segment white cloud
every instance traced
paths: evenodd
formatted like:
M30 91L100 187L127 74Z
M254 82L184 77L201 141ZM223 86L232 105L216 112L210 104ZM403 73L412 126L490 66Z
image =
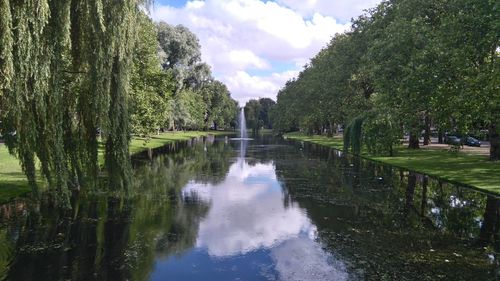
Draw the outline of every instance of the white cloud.
M286 81L294 77L298 74L298 71L287 71L280 73L273 73L265 77L259 76L253 76L244 71L240 70L235 72L234 74L227 74L220 78L222 82L224 82L233 93L237 93L237 98L243 103L253 98L262 98L266 97L274 99L279 89L284 85Z
M278 3L296 11L305 17L311 16L317 11L321 11L323 15L329 16L337 19L343 22L348 22L351 18L355 18L363 13L363 11L374 7L382 1L379 0L277 0Z
M181 24L186 26L199 37L202 48L202 59L211 65L216 78L226 83L234 98L243 103L251 98L266 97L275 98L277 92L292 75L296 75L303 65L323 47L335 33L341 33L349 27L348 23L342 24L337 21L335 16L343 17L368 3L378 2L374 0L359 1L295 0L281 0L264 2L259 0L207 0L205 1L189 1L181 8L158 5L151 12L152 19L176 25ZM266 70L264 74L250 75L249 70ZM336 9L347 9L345 13L337 14ZM292 65L287 70L275 65Z
M240 69L245 69L249 67L260 69L266 69L270 68L269 63L265 60L255 55L252 51L248 50L231 50L227 56L229 60L232 64Z

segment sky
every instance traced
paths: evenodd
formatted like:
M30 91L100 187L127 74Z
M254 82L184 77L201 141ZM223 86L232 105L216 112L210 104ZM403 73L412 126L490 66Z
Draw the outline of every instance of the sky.
M276 0L272 1L250 0L156 0L150 16L156 21L164 21L172 25L183 24L199 37L202 54L202 60L211 66L214 77L227 85L233 98L242 105L249 100L267 97L275 100L279 89L283 87L286 81L296 76L308 61L326 45L335 34L345 32L350 26L350 19L362 14L363 10L375 7L380 0Z

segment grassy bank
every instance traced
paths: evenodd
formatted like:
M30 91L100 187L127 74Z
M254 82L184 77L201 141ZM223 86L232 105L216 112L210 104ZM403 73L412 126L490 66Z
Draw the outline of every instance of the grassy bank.
M19 164L18 159L8 153L6 146L0 142L0 202L5 202L16 197L24 196L31 191L24 174ZM184 132L169 132L154 136L147 140L143 138L136 137L132 139L130 146L130 154L137 153L150 148L160 147L169 143L192 139L190 138L205 136L209 134L228 134L228 132L217 132L188 131Z
M19 164L18 159L8 153L8 149L5 145L0 143L0 202L4 202L12 198L20 196L25 194L31 191L30 187L29 187L25 176Z
M404 147L398 147L394 157L388 157L376 156L363 152L361 156L365 158L426 174L488 191L500 194L500 162L491 162L486 156L452 152L445 150L410 150ZM286 134L286 138L314 143L340 149L344 148L342 138L338 137L329 138L324 136L308 136L296 133Z

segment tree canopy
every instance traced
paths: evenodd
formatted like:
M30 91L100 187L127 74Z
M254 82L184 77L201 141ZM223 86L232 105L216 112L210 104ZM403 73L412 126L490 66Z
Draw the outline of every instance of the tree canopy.
M269 98L261 98L257 100L253 99L248 101L245 105L245 117L247 124L246 124L248 128L251 128L254 133L258 132L261 128L272 129L272 124L271 119L272 117L271 112L276 104L276 102Z
M433 128L442 136L445 132L463 134L478 134L480 130L489 129L492 143L491 159L500 159L500 140L498 136L500 96L498 88L499 48L498 10L493 1L453 0L388 0L352 21L351 30L334 36L328 45L317 54L295 79L288 81L278 94L278 101L273 113L273 127L282 132L299 129L308 133L331 134L342 128L346 129L344 136L349 147L361 140L372 153L392 154L392 146L405 134L409 134L409 148L418 148L420 135L424 134L424 144L428 143Z
M11 153L16 154L34 192L38 190L38 165L55 201L68 203L70 191L94 185L101 171L98 159L99 148L102 144L109 186L113 189L126 189L130 184L129 140L133 134L148 135L170 129L188 129L227 128L236 115L236 104L225 86L212 78L209 66L201 61L200 45L195 35L183 26L172 27L165 23L154 24L144 12L149 2L140 0L110 1L49 0L25 1L0 0L0 131Z

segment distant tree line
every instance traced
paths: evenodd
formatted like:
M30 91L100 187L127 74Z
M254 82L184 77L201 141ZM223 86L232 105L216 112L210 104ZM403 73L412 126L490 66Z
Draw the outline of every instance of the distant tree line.
M253 133L257 133L260 129L272 129L272 123L270 115L272 108L276 105L275 101L269 98L261 98L257 100L255 99L250 100L246 103L244 108L245 112L245 116L247 128L252 129Z
M445 133L473 134L482 129L488 130L491 143L491 159L500 159L500 103L499 42L500 30L498 24L500 15L497 1L485 0L386 0L353 21L350 31L334 36L328 45L317 54L295 79L288 81L278 94L277 105L272 112L274 129L281 132L299 130L312 134L333 134L340 128L344 129L344 137L346 148L358 153L363 144L374 154L392 154L392 148L405 134L409 135L409 148L419 148L419 137L423 136L424 144L428 144L433 129L441 141Z

